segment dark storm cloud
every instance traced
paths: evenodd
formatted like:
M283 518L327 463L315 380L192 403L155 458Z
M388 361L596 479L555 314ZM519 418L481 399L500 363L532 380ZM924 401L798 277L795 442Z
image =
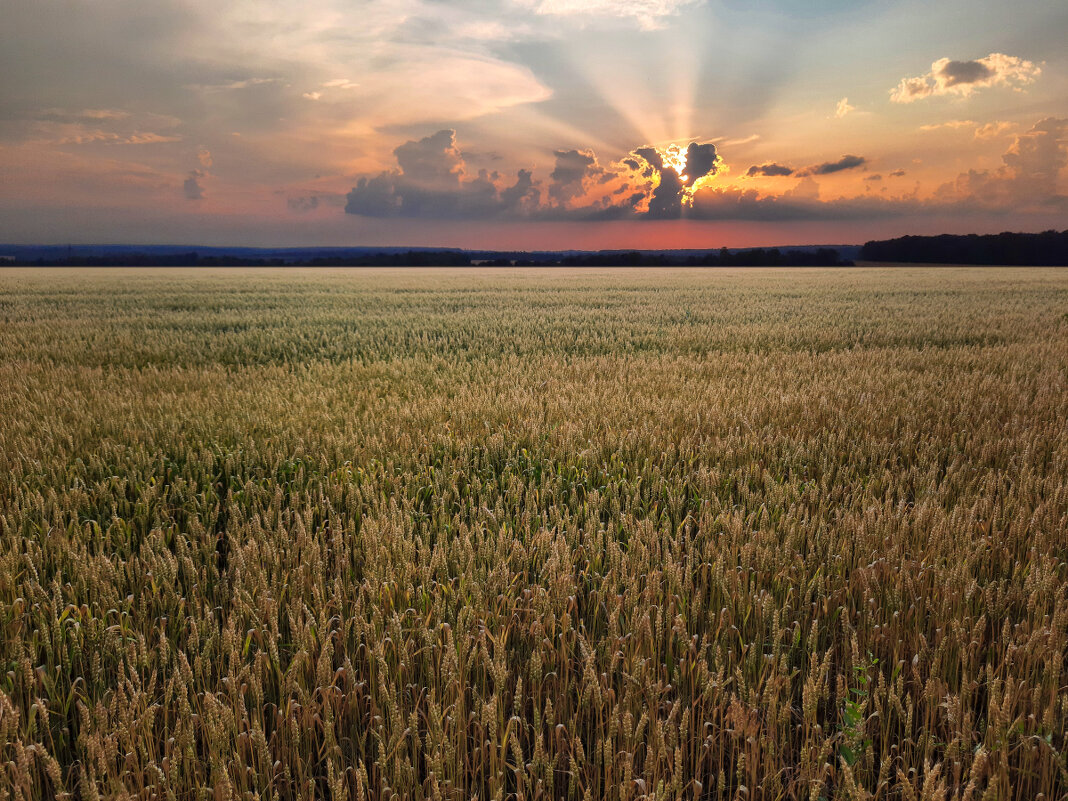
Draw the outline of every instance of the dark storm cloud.
M664 167L663 159L659 152L653 147L643 147L635 150L634 154L641 157L656 171L662 171Z
M692 142L687 149L684 175L686 185L691 186L702 177L715 174L720 163L715 144L709 143L700 143Z
M682 216L682 210L683 192L685 184L678 174L672 169L666 169L660 172L660 181L653 193L646 216L652 219L675 219Z
M642 172L643 178L658 175L659 179L649 199L649 206L644 216L650 219L677 219L684 215L687 190L702 178L716 174L721 162L715 144L694 142L689 144L686 150L682 175L666 165L663 156L653 147L638 148L633 152L648 164L648 169ZM632 210L638 201L632 201L625 207Z
M473 218L523 213L539 205L541 194L530 170L519 170L515 185L498 189L499 174L481 169L474 178L466 178L466 164L455 143L455 130L445 129L419 140L410 140L393 150L400 169L362 177L346 197L345 213L371 217ZM574 179L569 172L565 177Z
M500 199L502 207L507 210L520 211L527 209L536 209L539 204L541 195L540 190L535 184L531 170L519 169L516 183L500 192Z
M821 164L808 167L798 173L799 176L827 175L860 167L867 163L867 159L863 157L854 155L845 155L835 162L826 162Z
M775 163L766 163L762 165L753 165L747 170L746 175L750 177L756 176L779 177L789 176L794 174L794 169L787 166Z
M550 176L552 182L549 189L550 197L561 203L565 202L582 194L585 178L600 174L600 169L597 165L596 159L591 151L580 151L572 149L555 151L555 167Z

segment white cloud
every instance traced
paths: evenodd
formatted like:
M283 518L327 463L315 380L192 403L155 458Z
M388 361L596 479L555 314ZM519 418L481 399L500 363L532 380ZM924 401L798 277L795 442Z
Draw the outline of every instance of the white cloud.
M843 97L836 105L835 117L841 119L851 112L855 110L855 107L849 104L847 97Z
M633 19L644 29L653 29L661 26L665 18L676 15L685 7L701 1L699 0L517 0L519 5L533 9L536 13L544 15L577 16L607 16Z
M1041 73L1041 68L1030 61L1000 53L992 53L986 57L971 61L959 61L943 58L932 63L931 71L923 76L902 79L898 86L890 91L891 101L898 103L909 103L932 96L956 95L963 97L969 96L979 89L997 86L1010 86L1017 89L1034 82Z

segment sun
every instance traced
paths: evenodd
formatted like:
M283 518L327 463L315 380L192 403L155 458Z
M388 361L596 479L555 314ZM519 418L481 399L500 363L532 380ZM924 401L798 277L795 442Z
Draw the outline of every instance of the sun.
M674 170L677 175L681 177L685 177L686 161L686 152L684 148L677 144L671 144L662 150L658 150L663 162L665 168Z

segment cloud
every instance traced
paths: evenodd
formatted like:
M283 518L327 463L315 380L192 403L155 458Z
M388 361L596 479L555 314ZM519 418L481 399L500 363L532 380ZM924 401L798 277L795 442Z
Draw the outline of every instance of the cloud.
M994 121L977 127L974 134L975 138L982 140L996 138L1011 131L1016 127L1014 123L1003 121Z
M450 129L396 147L397 169L362 177L346 198L346 212L357 215L480 220L495 219L557 221L647 220L850 221L910 216L996 214L1025 210L1052 213L1068 210L1068 198L1058 193L1058 179L1068 162L1068 120L1047 117L1013 140L997 170L967 171L924 198L917 191L893 195L888 188L875 194L872 186L906 175L904 170L864 175L865 191L855 196L822 198L817 177L868 166L868 158L854 155L796 170L775 162L751 166L744 176L792 176L800 179L785 192L768 192L750 183L725 184L713 179L728 171L714 143L696 142L683 147L638 147L616 162L601 164L592 149L558 149L545 186L530 169L519 169L514 182L482 169L474 177Z
M1058 191L1058 175L1068 164L1068 119L1050 118L1039 121L1028 131L1017 136L1002 157L1002 166L993 170L970 170L938 188L934 195L934 202L964 210L992 212L1019 211L1056 211L1068 213L1068 197Z
M221 83L207 84L190 84L190 88L208 92L219 92L243 90L260 86L282 83L282 79L275 77L252 77L243 79L227 81Z
M418 140L409 141L394 150L398 168L360 177L346 198L347 213L375 217L502 218L555 220L610 219L639 216L664 219L681 217L697 191L724 167L714 143L691 142L684 148L674 145L664 149L649 146L637 148L618 162L602 166L593 151L586 149L555 150L553 168L544 187L529 169L519 169L512 183L496 172L480 170L474 178L450 128Z
M24 127L26 134L25 142L41 145L67 146L72 145L144 145L170 143L181 141L183 136L173 130L181 124L177 118L167 115L103 108L76 109L46 108L33 113Z
M498 173L480 169L473 179L467 176L467 166L456 142L454 130L444 129L422 139L408 141L393 150L399 169L362 177L346 196L345 211L350 214L372 217L412 217L450 219L480 218L531 213L539 207L541 192L529 170L519 169L515 184L505 185ZM580 183L589 169L589 163L576 174L574 169L582 157L569 159L565 156L560 181ZM566 195L570 190L560 189Z
M1030 61L1000 53L992 53L988 56L972 61L959 61L942 58L932 63L930 72L922 76L902 79L898 86L890 90L891 102L906 103L933 96L955 95L966 97L980 89L996 86L1010 86L1018 89L1035 81L1041 73L1041 68Z
M555 167L550 176L552 182L549 191L550 197L562 204L582 194L586 179L600 173L596 158L591 151L572 150L555 150Z
M867 159L863 157L854 155L844 155L839 160L832 162L828 162L808 167L798 173L801 176L827 175L860 167L868 163Z
M458 184L464 167L463 158L455 144L455 130L445 129L417 141L409 141L394 150L394 154L401 169L406 178L425 187L450 188Z
M540 190L534 181L532 171L525 169L519 169L515 184L502 190L500 194L500 202L503 210L518 213L529 213L535 211L539 205L541 194Z
M195 201L204 198L204 193L203 188L199 182L207 175L203 170L191 170L183 184L183 193L186 199Z
M1068 150L1065 146L1068 135L1068 120L1049 117L1038 122L1026 133L1017 136L1013 144L1002 157L1006 167L1013 172L1013 177L1021 186L1024 192L1029 192L1039 197L1056 195L1058 177L1061 170L1068 165Z
M624 199L622 203L609 204L606 209L617 215L638 213L650 219L676 219L684 215L697 191L712 177L725 167L714 143L691 142L683 149L675 144L663 149L652 146L637 148L621 164L631 170L631 174L621 174L622 184L616 193Z
M943 129L955 129L974 128L974 138L980 140L993 139L1008 133L1017 127L1015 123L1004 121L994 121L982 124L972 120L951 120L946 122L921 125L919 130L925 132L931 132Z
M287 206L291 212L306 213L316 210L319 206L319 198L316 196L308 197L292 197L287 199Z
M332 88L345 90L358 88L360 83L352 81L346 78L342 78L338 79L335 79L322 83L323 88Z
M681 217L683 212L685 184L674 169L669 168L661 170L659 181L653 192L646 213L647 217L655 219L673 219Z
M795 170L787 166L776 163L766 163L762 165L754 165L749 168L745 174L749 177L759 176L776 177L782 177L794 175Z
M839 160L810 166L796 170L788 166L776 163L767 163L760 165L753 165L745 172L746 177L783 177L792 176L801 177L827 175L860 167L869 162L865 157L853 155L843 155Z
M718 156L715 144L691 142L687 147L684 171L683 175L687 186L692 186L702 178L713 175L718 171L722 164L722 160Z
M855 110L855 107L849 104L847 97L844 97L836 104L835 117L840 119L845 117L846 115Z
M684 7L695 4L698 0L516 0L519 6L529 8L539 15L574 16L578 15L591 17L602 16L634 19L642 29L654 29L662 26L664 19L678 14Z
M919 130L925 132L930 132L944 128L957 129L974 126L978 123L972 120L952 120L944 122L920 125Z
M205 168L213 166L213 157L211 152L207 148L201 147L198 151L197 155L199 163Z

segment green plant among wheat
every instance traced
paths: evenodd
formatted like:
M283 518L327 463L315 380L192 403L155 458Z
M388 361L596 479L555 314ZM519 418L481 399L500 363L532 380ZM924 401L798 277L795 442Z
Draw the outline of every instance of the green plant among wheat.
M1068 274L1056 270L564 271L9 271L0 272L0 799L613 799L1065 799L1068 787Z

